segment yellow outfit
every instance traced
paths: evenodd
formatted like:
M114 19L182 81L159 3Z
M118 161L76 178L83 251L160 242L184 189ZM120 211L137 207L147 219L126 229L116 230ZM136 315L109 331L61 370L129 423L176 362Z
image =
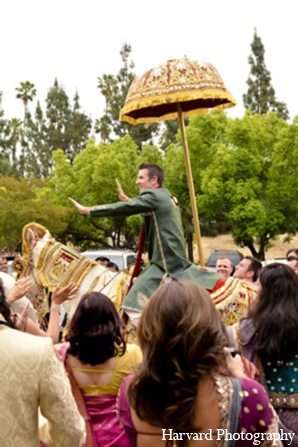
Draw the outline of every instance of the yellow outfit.
M132 344L126 344L126 351L124 355L116 357L116 365L114 370L91 369L81 368L72 368L72 371L101 372L103 373L108 372L113 372L113 377L110 383L103 386L91 385L87 386L83 386L79 385L81 390L83 394L94 395L101 395L106 394L113 395L117 395L119 389L122 382L125 377L132 373L134 366L142 362L142 354L140 349L138 345Z

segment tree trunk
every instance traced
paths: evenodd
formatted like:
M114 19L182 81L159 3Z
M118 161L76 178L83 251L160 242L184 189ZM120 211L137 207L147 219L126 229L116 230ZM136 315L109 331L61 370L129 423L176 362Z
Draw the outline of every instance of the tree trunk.
M249 242L245 244L250 250L253 257L260 260L260 261L264 261L265 259L265 252L264 248L261 243L259 251L257 252L253 244L253 242Z

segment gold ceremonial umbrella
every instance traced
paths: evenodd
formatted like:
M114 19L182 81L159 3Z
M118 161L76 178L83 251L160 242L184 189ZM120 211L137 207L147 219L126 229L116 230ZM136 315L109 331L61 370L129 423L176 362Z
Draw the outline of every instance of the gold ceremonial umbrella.
M214 66L209 63L202 63L181 59L168 60L165 64L149 70L143 75L134 79L128 92L125 104L120 113L120 119L133 124L157 122L178 117L180 126L185 159L192 210L200 264L204 266L204 262L197 206L195 196L190 160L185 130L184 117L200 113L206 113L211 108L223 109L233 107L236 102L224 85L223 81Z

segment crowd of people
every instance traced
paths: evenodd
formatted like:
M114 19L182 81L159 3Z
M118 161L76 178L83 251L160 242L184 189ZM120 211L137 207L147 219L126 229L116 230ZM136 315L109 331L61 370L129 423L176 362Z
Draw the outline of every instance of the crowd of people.
M117 264L111 261L110 260L110 259L104 256L100 256L95 259L95 261L99 263L98 264L103 266L107 268L109 270L113 272L119 272L119 268Z
M247 317L227 329L209 295L219 278L228 278L232 272L230 259L219 259L221 273L210 273L187 262L178 201L163 186L163 171L155 165L142 163L137 181L141 195L130 200L117 182L120 203L87 208L70 199L81 213L93 216L144 214L144 237L148 242L149 264L133 284L122 306L136 324L137 343L127 343L123 333L123 321L109 298L99 292L89 291L83 295L68 326L65 341L59 339L60 304L76 295L76 283L65 288L57 287L52 294L47 331L42 331L30 313L31 305L25 296L30 284L26 279L16 281L8 272L4 259L0 258L0 315L1 382L0 393L1 417L0 445L30 447L148 447L153 445L157 447L233 447L298 445L298 248L287 252L287 264L273 263L263 267L260 261L248 255L234 268L233 278L242 280L254 286L258 292Z

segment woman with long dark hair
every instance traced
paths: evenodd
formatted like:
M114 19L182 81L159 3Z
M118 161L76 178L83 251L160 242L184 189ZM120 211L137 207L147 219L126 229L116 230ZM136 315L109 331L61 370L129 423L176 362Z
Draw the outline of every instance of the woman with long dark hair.
M259 380L266 387L272 404L277 411L280 421L280 428L287 432L296 433L291 446L298 446L298 323L298 277L289 266L279 263L272 263L262 269L259 279L260 283L257 301L247 318L243 320L238 324L228 328L229 335L231 343L241 350L244 356L254 363L260 371Z
M151 297L143 312L138 330L138 338L143 354L143 361L134 376L125 379L121 387L118 403L119 416L129 436L132 447L196 446L199 439L201 447L224 446L226 441L224 436L225 430L232 433L251 433L249 437L236 438L236 446L251 446L253 438L262 434L267 446L273 444L265 438L269 431L277 433L276 415L262 386L240 374L241 379L233 379L227 366L225 348L227 341L219 314L205 289L190 281L166 280Z
M116 401L118 392L123 379L133 371L134 366L140 362L142 358L140 349L137 345L126 344L121 331L121 320L112 301L106 296L97 291L83 295L70 322L67 342L60 347L59 352L62 357L71 382L72 390L78 407L86 422L87 430L87 441L84 447L129 447L128 439L123 428L119 423L116 413Z

